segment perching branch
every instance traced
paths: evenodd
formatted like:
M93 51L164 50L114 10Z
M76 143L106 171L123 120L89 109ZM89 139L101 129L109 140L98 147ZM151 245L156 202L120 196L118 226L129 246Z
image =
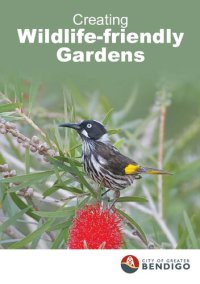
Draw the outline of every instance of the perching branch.
M158 167L159 169L163 169L163 165L164 147L164 136L165 130L166 112L166 106L164 105L163 104L160 108L160 116L159 135L159 144L158 163ZM158 178L158 212L161 218L163 217L163 179L162 175L159 175Z

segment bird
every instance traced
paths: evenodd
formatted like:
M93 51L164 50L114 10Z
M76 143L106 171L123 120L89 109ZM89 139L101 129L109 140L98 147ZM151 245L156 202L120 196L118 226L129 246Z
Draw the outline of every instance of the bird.
M61 127L65 127L73 129L77 131L80 136L82 140L83 146L83 161L84 169L88 176L94 180L94 181L107 189L105 193L111 190L115 191L115 202L120 196L120 191L131 185L136 179L141 179L143 174L158 175L168 175L172 174L161 169L146 167L142 166L132 159L120 153L118 149L111 144L108 134L108 132L102 123L98 121L94 120L84 120L77 123L65 123L58 125Z

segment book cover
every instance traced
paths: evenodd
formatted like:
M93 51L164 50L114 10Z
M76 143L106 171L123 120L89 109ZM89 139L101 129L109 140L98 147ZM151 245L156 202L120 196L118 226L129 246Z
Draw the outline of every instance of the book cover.
M58 260L52 270L59 271L65 261L70 268L69 274L79 270L81 279L84 273L91 279L91 271L105 270L102 280L113 273L123 281L130 273L142 280L152 276L157 282L165 275L170 280L181 276L185 282L197 268L196 263L199 255L200 241L200 198L199 194L200 180L199 174L200 164L200 131L199 36L199 1L113 1L83 1L59 0L55 2L45 1L0 1L1 12L0 23L0 226L0 246L2 253L1 262L5 264L21 255L39 264L43 260L49 264L54 257ZM75 263L80 257L82 265ZM33 249L38 255L32 257Z

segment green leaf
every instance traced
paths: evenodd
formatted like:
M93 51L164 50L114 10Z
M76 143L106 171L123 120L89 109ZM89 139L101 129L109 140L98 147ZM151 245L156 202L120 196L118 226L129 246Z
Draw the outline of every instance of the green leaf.
M51 249L55 249L60 248L60 245L61 247L63 240L64 242L64 236L66 233L66 229L62 229L57 235L52 245Z
M193 122L186 127L185 127L183 132L181 132L181 136L180 134L177 140L176 140L174 145L174 149L176 152L182 149L187 145L188 145L193 138L199 134L199 130L200 120L199 115Z
M71 187L66 186L62 184L57 184L47 189L43 194L44 197L46 197L52 194L58 190L59 189L63 189L72 193L77 194L82 194L83 192L82 190L77 188Z
M68 161L70 164L70 166L68 166L62 162L55 158L50 158L51 163L55 164L56 165L61 168L65 171L71 173L69 174L75 175L79 178L79 182L83 185L89 190L93 197L96 197L97 195L93 188L91 186L86 180L84 177L83 173L76 167L76 162L75 162L72 160L68 159Z
M38 235L38 237L33 239L32 243L31 244L31 249L35 249L37 246L40 240L40 235ZM38 229L39 228L41 227L43 223L42 224L42 220L41 218L37 225Z
M30 172L30 152L29 148L26 148L25 153L25 160L26 174L29 174Z
M179 223L178 230L178 242L176 248L177 249L183 249L187 248L187 241L188 231L187 233L186 228L183 228L182 223L182 221L180 225Z
M122 130L120 129L111 129L109 130L108 131L109 135L113 135L118 133Z
M63 168L65 170L67 166L66 164L71 164L71 160L75 166L80 167L83 165L78 161L72 158L60 156L58 156L53 158L51 157L49 157L49 161L54 165L58 167ZM71 169L72 171L73 173L73 169Z
M24 209L17 213L6 221L1 225L0 226L0 232L6 231L5 230L6 228L14 224L15 224L16 221L21 217L29 210L31 206L29 206L25 208Z
M108 121L111 119L113 111L113 108L111 108L107 113L105 117L102 122L103 125L107 125Z
M147 202L148 200L144 197L137 196L131 197L127 197L129 196L125 197L127 196L118 198L116 202Z
M37 94L38 96L38 91L40 86L38 82L33 82L35 83L32 83L30 88L29 95L29 114L31 113L33 106L36 100Z
M137 222L124 212L122 210L118 209L116 210L131 223L136 229L140 234L143 240L147 245L148 243L147 239L145 235L145 234L141 228L137 223Z
M17 103L12 103L10 104L1 104L0 107L0 113L7 112L11 112L17 110L15 109L20 107L21 106Z
M30 234L28 235L23 239L15 243L10 246L9 245L9 249L17 249L25 247L25 246L31 242L36 238L39 236L40 236L46 231L47 231L50 226L53 222L55 220L49 220L39 228Z
M77 188L73 187L72 187L65 186L61 188L72 193L77 194L81 194L84 192L82 190Z
M19 197L15 192L11 192L10 195L13 201L19 209L23 210L24 209L28 207L28 205L22 201ZM40 219L37 215L33 213L32 209L28 209L27 213L26 211L27 215L28 215L37 221L41 220Z
M75 212L75 207L65 207L67 208L62 208L56 211L33 211L33 213L41 217L55 218L64 217L68 217L73 213Z
M6 162L2 154L0 152L0 164L5 164Z
M55 126L53 127L54 126L50 126L49 129L49 134L48 134L50 139L52 140L57 147L59 152L61 152L61 147L60 149L61 146L57 140L57 138L55 132ZM48 157L47 158L48 160Z
M195 235L192 225L188 216L186 212L184 210L183 216L184 214L184 219L187 230L192 244L192 249L196 249L200 248L197 237Z
M52 225L49 229L49 231L54 231L62 229L66 228L65 229L70 227L72 223L72 222L71 218L70 220L68 220L64 222L57 224L57 223Z
M77 198L77 205L76 210L78 210L82 208L87 204L88 204L91 197L89 196L88 196L80 202L79 201Z
M118 149L120 149L120 148L123 144L124 143L124 139L121 139L115 143L114 142L114 146Z
M111 108L110 104L107 97L105 96L101 96L100 95L99 100L97 103L99 104L100 103L104 111L104 112L108 112Z
M155 112L150 112L150 114L140 123L140 127L137 128L134 132L132 136L136 139L137 137L143 133L144 133L145 130L148 125L149 125L150 121L152 121L157 115L157 113Z
M48 157L48 159L51 163L52 164L56 166L56 167L61 169L66 172L71 173L69 174L75 175L75 170L72 168L66 165L63 160L62 157L55 157L57 158L53 157L55 158L51 157Z
M26 188L30 186L30 182L28 181L24 182L23 182L19 184L12 187L9 187L7 191L10 193L13 192L15 192L22 189Z
M24 175L11 177L10 178L2 179L1 178L0 183L11 183L9 182L16 183L14 182L18 183L23 182L21 183L30 182L30 184L34 182L37 182L50 176L54 174L54 171L50 170L49 171L45 171L41 172L32 173Z
M129 113L133 110L134 103L136 102L136 97L137 99L138 92L137 88L134 88L134 89L131 94L129 98L127 99L125 104L121 109L121 110L113 114L114 121L117 121L118 122L123 120L128 114Z
M200 164L200 160L198 159L188 163L187 163L180 167L174 175L170 177L169 183L169 187L173 186L179 186L177 185L182 184L185 182L191 181L196 175L199 179Z

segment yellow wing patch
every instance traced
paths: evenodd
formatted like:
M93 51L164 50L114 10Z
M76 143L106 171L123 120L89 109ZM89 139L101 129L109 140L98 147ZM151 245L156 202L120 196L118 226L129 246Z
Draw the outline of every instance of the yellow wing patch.
M137 165L130 164L126 166L125 169L125 174L127 174L128 175L137 173L140 168L140 167L141 166Z

